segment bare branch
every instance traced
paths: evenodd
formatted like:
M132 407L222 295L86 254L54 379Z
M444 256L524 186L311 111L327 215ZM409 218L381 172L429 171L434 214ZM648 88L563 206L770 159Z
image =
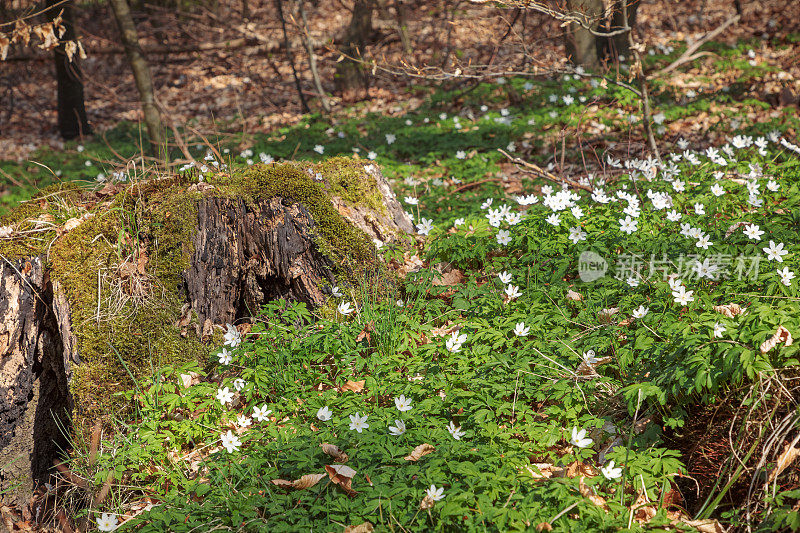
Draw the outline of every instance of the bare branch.
M522 0L469 0L473 3L478 4L493 3L510 8L527 9L545 14L557 20L562 21L562 27L571 23L576 23L597 37L610 37L626 33L632 29L626 24L621 28L611 31L597 31L591 26L601 18L599 17L590 17L584 13L576 11L567 12L559 11L539 2Z
M559 177L543 169L537 165L526 161L520 158L512 156L502 149L498 149L498 151L509 159L513 163L523 170L534 174L538 176L560 184L566 184L574 188L585 190L589 192L593 191L591 187L567 178Z
M741 17L737 14L729 19L716 29L708 33L689 46L683 54L669 65L654 73L656 76L668 73L684 63L694 60L701 55L693 55L701 46L721 33L730 26L739 21Z

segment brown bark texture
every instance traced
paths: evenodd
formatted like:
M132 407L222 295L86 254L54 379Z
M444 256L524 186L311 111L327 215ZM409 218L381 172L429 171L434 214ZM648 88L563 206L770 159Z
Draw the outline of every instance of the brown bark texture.
M29 502L34 486L47 481L54 458L66 448L70 414L74 405L68 386L71 375L71 366L79 361L71 329L69 306L60 288L50 281L42 257L15 261L3 261L0 265L0 501L19 507Z

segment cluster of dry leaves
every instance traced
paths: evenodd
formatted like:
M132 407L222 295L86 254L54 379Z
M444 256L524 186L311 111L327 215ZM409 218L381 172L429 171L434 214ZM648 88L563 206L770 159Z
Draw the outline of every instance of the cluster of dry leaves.
M352 482L358 471L344 464L349 460L348 455L337 446L329 443L324 443L320 445L325 454L331 457L333 464L324 466L326 472L306 474L294 480L273 479L272 483L281 488L289 490L306 490L314 486L327 477L330 483L339 486L348 496L354 496L357 492L352 486ZM423 443L414 448L403 460L415 462L435 451L436 448L429 444ZM420 509L431 508L434 502L427 494L420 504ZM372 486L372 482L366 473L365 478L368 484Z
M38 48L47 51L51 51L62 43L70 62L76 53L82 59L86 59L86 54L80 41L78 40L60 41L66 30L63 23L61 12L54 19L39 24L29 25L22 19L16 21L10 35L0 31L0 61L5 61L8 56L8 51L12 44L18 43L22 46L30 46L32 38L38 38Z

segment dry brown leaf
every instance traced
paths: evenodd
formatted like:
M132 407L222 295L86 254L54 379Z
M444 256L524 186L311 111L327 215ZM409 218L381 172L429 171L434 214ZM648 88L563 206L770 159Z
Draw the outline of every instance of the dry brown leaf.
M613 316L619 312L619 308L607 308L598 312L598 318L601 323L606 324L610 324L613 320Z
M639 493L636 500L631 508L634 514L634 519L641 523L647 523L657 514L657 504L650 501L647 497L645 493Z
M440 327L431 328L430 332L432 336L445 336L449 335L454 331L458 330L460 326L459 324L449 323L449 322Z
M374 527L372 523L368 522L365 522L356 526L348 526L344 529L344 533L371 533L374 531Z
M548 479L552 477L561 477L557 475L564 469L561 467L556 467L549 463L534 463L530 466L527 466L526 469L531 476L535 479Z
M787 347L792 345L793 339L791 334L784 326L780 325L773 336L762 343L760 347L760 352L763 354L768 352L778 345L782 344Z
M359 342L365 338L367 339L368 344L371 344L371 333L375 331L374 321L368 321L364 326L362 330L357 337L355 341Z
M302 490L307 489L316 485L319 481L325 477L325 474L308 474L303 476L297 480L293 481L293 487L298 490Z
M332 482L340 486L349 496L353 496L357 493L351 486L352 479L356 472L355 470L345 465L326 465L325 468Z
M581 294L577 292L572 290L568 290L566 294L566 298L571 301L580 301L582 300L582 296Z
M612 361L613 357L607 356L596 360L597 361L593 364L588 363L583 359L577 368L576 373L583 376L589 376L596 375L595 367Z
M281 479L273 479L272 483L277 486L284 488L289 488L297 490L304 490L314 486L322 479L326 477L326 474L307 474L294 481L290 481Z
M605 511L609 511L610 509L607 504L605 499L593 493L591 489L585 485L584 480L584 476L581 476L579 482L579 490L582 495L588 499L594 504L599 507L603 508Z
M426 495L420 503L419 509L424 510L432 508L435 504L435 502L431 497L426 494Z
M334 462L341 463L346 463L349 459L348 455L335 445L327 443L320 444L320 446L325 454L329 455L333 458Z
M714 310L719 313L720 313L729 318L733 318L736 316L744 313L744 310L737 304L733 303L719 306L714 306Z
M71 231L79 226L83 221L81 218L71 218L65 222L64 229L64 230L68 232Z
M356 381L352 381L348 380L340 389L342 392L347 391L359 392L364 389L365 384L365 380Z
M694 520L684 519L680 513L668 513L671 518L675 514L679 517L671 521L672 525L684 524L693 527L702 533L726 533L726 531L718 521L714 519Z
M796 447L797 444L800 439L800 435L791 443L787 444L778 459L775 466L771 470L768 477L769 484L771 483L789 466L800 456L800 448Z
M195 372L191 371L187 374L180 374L180 378L182 385L186 388L188 388L199 383L199 374Z
M729 238L735 231L741 227L749 225L749 223L745 221L740 221L731 225L728 229L725 234L725 239Z
M588 464L576 461L567 466L563 473L570 478L574 478L580 475L582 477L593 477L598 475L600 473L594 468Z
M424 456L433 452L436 449L432 445L426 443L419 445L408 455L403 458L407 461L417 461Z
M415 272L424 267L424 263L415 252L405 252L403 256L403 263L395 265L394 261L393 264L400 274L404 276L410 272Z
M453 269L448 272L442 274L436 277L431 283L435 286L451 286L459 284L464 280L463 273L457 269Z

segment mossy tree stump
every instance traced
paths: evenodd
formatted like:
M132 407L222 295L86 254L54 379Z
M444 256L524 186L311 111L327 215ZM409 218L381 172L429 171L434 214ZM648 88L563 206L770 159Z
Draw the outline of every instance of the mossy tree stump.
M377 166L348 158L335 158L319 164L301 163L262 165L229 174L173 177L128 185L109 185L95 192L68 185L45 191L0 221L0 491L0 500L17 505L26 504L35 485L46 480L60 449L67 447L70 422L75 434L116 411L112 393L132 387L129 371L140 379L152 366L208 359L208 350L226 323L247 322L265 302L283 297L317 307L328 301L331 287L380 277L382 269L373 240L396 241L412 230L412 225Z

